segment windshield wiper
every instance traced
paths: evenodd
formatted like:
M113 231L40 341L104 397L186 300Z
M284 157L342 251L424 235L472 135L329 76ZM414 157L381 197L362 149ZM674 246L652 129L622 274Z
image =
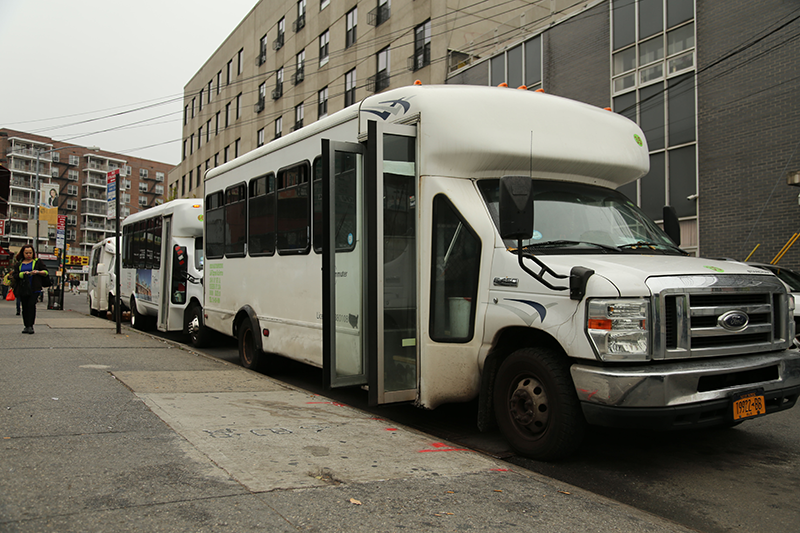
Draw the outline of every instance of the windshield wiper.
M547 241L539 243L524 245L523 250L554 247L563 247L581 245L595 246L604 250L615 251L620 251L618 247L584 241L562 240L555 240L553 241Z
M677 246L664 243L659 243L644 241L636 241L638 242L620 245L617 247L621 250L626 249L632 249L634 250L642 248L648 248L655 251L659 248L665 248L676 251L684 255L688 254Z

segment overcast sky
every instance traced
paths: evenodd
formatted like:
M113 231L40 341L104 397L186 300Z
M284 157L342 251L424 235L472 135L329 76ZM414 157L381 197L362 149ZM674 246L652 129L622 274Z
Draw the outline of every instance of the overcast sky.
M109 151L174 164L180 162L182 101L183 87L256 4L257 0L78 0L0 0L0 41L3 53L2 81L0 85L0 127L38 134L82 146L96 146Z

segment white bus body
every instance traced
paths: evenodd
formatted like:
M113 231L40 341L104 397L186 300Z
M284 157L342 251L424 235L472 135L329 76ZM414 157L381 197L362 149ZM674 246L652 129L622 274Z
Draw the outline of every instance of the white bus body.
M202 309L203 293L202 283L203 265L203 201L195 199L177 199L126 217L121 226L122 268L120 278L120 293L122 303L130 309L132 325L138 329L149 329L156 325L159 331L183 331L190 334L194 343L198 345L205 344L206 336L202 323L203 317Z
M115 292L115 238L106 238L93 245L90 256L89 273L87 284L87 297L91 316L106 316L107 312L111 310Z
M269 365L265 354L278 354L324 368L326 385L367 385L371 403L410 401L429 409L446 402L480 399L479 425L485 429L496 423L519 453L547 460L576 450L585 424L663 428L723 425L792 407L800 391L800 355L790 348L794 329L787 292L774 277L747 265L689 257L615 188L646 175L650 163L644 135L635 123L615 113L555 96L513 89L459 86L412 86L375 95L208 172L205 177L206 211L205 314L208 327L238 338L241 363L249 367ZM533 208L525 216L535 230L521 244L500 238L499 196L503 193L533 197ZM502 176L523 176L519 190L507 188Z

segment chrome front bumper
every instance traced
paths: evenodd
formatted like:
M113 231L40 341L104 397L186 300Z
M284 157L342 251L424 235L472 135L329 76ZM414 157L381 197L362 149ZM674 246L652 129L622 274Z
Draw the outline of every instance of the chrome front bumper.
M574 365L570 368L578 397L582 402L617 408L657 408L687 406L701 402L726 399L738 392L762 388L767 393L800 387L800 350L785 350L766 354L707 359L700 361L685 360L669 363L656 363L626 367Z

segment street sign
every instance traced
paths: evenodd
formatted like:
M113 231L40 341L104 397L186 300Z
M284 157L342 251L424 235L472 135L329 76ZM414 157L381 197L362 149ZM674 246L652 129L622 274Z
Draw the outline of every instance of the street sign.
M120 173L120 169L115 169L107 173L107 214L108 218L116 218L116 204L117 184Z
M0 220L0 235L5 235L5 220Z

